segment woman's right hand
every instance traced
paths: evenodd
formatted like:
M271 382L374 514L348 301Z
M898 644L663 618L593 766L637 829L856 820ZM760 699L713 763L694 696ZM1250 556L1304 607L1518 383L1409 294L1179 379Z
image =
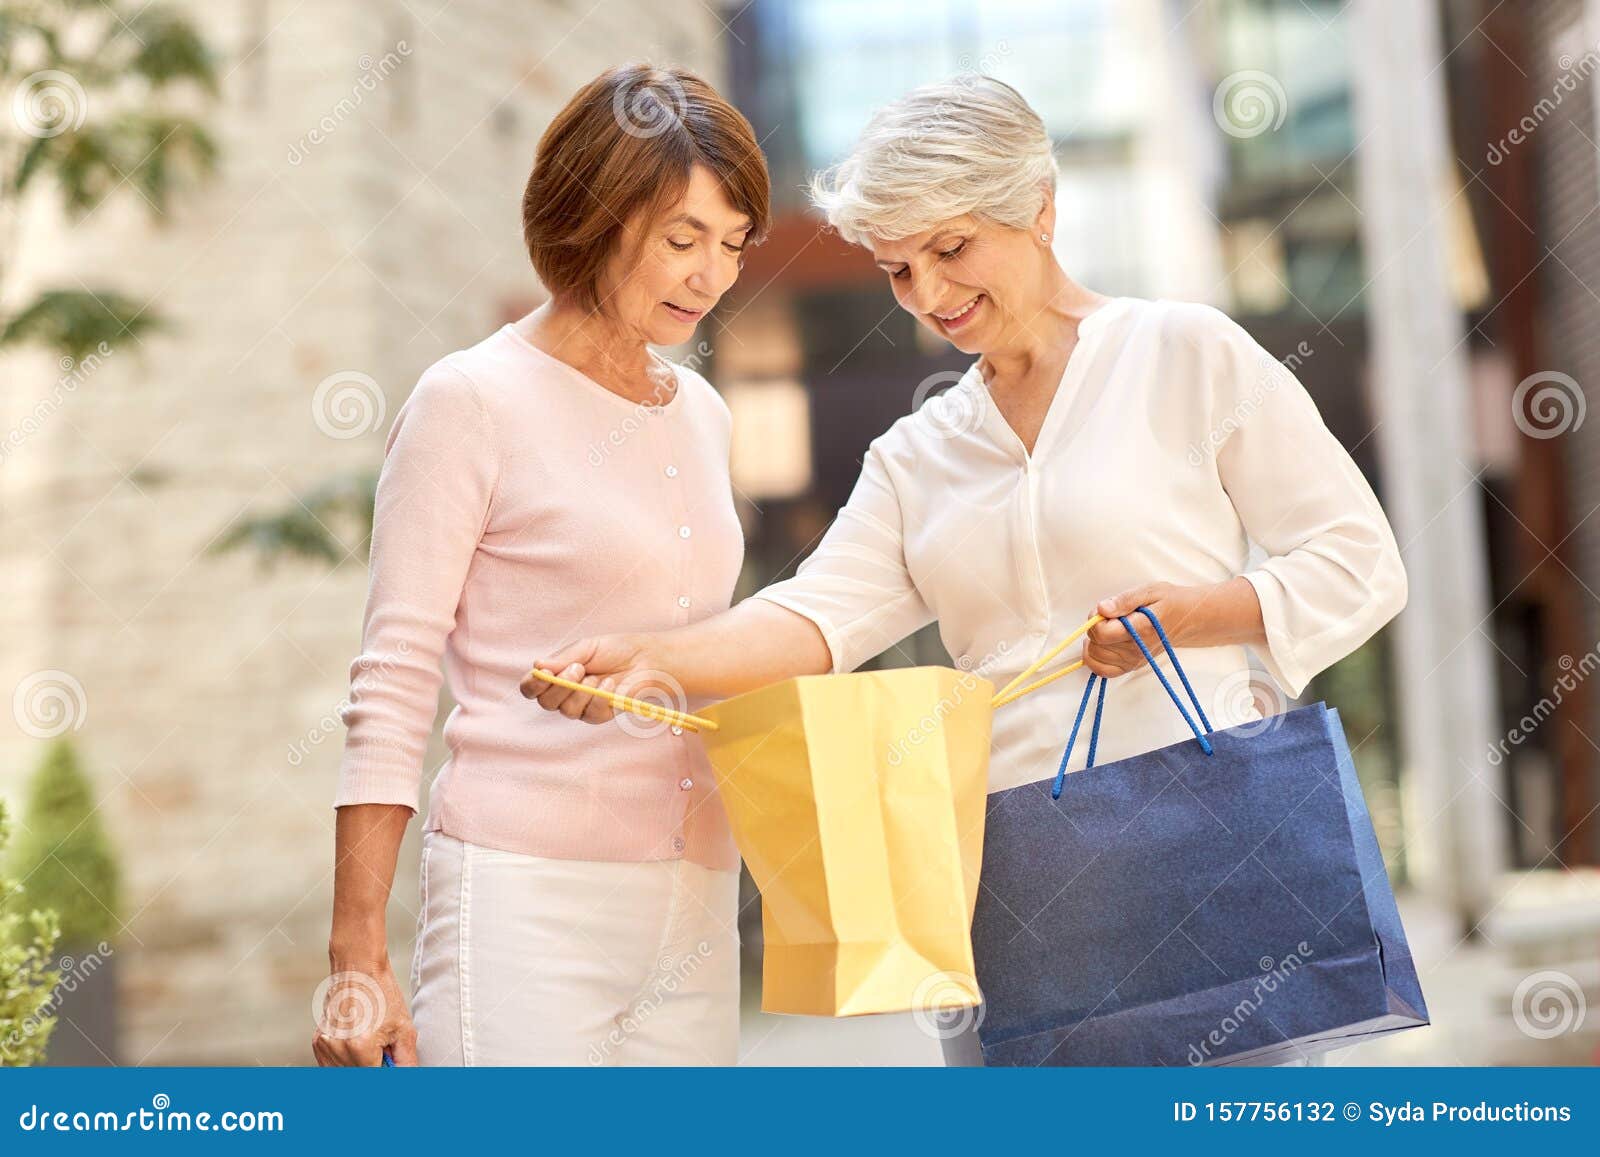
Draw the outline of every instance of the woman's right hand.
M383 1053L387 1047L396 1066L417 1066L417 1033L390 964L386 958L375 962L356 964L334 962L311 1046L319 1067L381 1067Z
M534 667L582 684L644 700L681 711L687 710L687 699L680 684L668 673L655 636L645 634L597 636L583 639L535 663ZM536 700L543 708L591 723L605 723L616 716L613 707L599 695L588 695L542 680L530 672L519 685L524 697Z

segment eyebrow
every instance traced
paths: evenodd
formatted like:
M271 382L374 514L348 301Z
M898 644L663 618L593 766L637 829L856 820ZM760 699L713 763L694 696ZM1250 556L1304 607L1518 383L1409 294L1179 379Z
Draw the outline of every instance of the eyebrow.
M685 224L695 231L702 233L712 233L711 227L694 216L684 213L680 213L667 220L666 225ZM747 218L732 231L750 231L753 227L753 222Z

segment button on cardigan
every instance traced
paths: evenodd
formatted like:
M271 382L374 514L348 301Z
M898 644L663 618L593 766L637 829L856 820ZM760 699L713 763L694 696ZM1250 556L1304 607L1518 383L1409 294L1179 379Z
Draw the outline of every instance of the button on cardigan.
M635 405L529 343L510 326L430 367L400 409L389 433L376 498L369 587L361 653L353 663L335 805L388 802L415 809L443 671L456 704L442 728L449 755L431 787L426 827L478 845L554 858L620 861L684 858L711 868L736 870L739 861L704 753L694 736L630 718L599 726L581 725L523 698L518 687L532 660L592 634L666 630L727 609L741 566L744 546L729 483L730 414L720 396L695 372L676 366L677 390L664 406Z
M1260 598L1267 641L1258 658L1290 698L1298 696L1312 676L1359 646L1402 608L1407 582L1392 531L1370 487L1294 376L1221 312L1199 305L1117 297L1088 315L1030 455L994 404L975 364L947 394L903 418L871 444L850 500L796 576L756 594L814 620L828 641L835 671L849 671L935 619L948 653L1001 686L1085 621L1101 599L1145 583L1212 584L1243 574ZM1088 673L1083 668L995 713L989 788L991 792L1054 776ZM1109 683L1098 763L1186 740L1192 734L1147 664ZM1214 728L1260 718L1250 696L1247 651L1239 646L1182 649L1178 653ZM1083 768L1089 744L1080 740L1068 770ZM1076 644L1046 670L1077 657Z

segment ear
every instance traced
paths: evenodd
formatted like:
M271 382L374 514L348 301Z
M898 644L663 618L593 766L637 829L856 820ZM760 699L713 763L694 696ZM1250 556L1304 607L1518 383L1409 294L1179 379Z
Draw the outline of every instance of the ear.
M1043 197L1040 209L1037 215L1033 231L1034 239L1038 240L1041 235L1048 235L1053 238L1056 236L1056 216L1054 198L1054 188L1046 186L1043 191Z

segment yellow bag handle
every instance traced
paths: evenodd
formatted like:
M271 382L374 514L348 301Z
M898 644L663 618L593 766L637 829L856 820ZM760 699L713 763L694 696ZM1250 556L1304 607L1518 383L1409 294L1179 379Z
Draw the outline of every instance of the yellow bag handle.
M690 731L715 731L719 729L718 724L708 719L634 698L569 680L537 668L529 672L531 676L568 689L600 697L619 709L654 720L674 724Z
M1095 614L1041 658L1020 673L991 699L991 709L997 709L1039 689L1079 669L1084 664L1081 659L1027 686L1017 689L1018 685L1045 666L1070 644L1104 619L1102 615Z

